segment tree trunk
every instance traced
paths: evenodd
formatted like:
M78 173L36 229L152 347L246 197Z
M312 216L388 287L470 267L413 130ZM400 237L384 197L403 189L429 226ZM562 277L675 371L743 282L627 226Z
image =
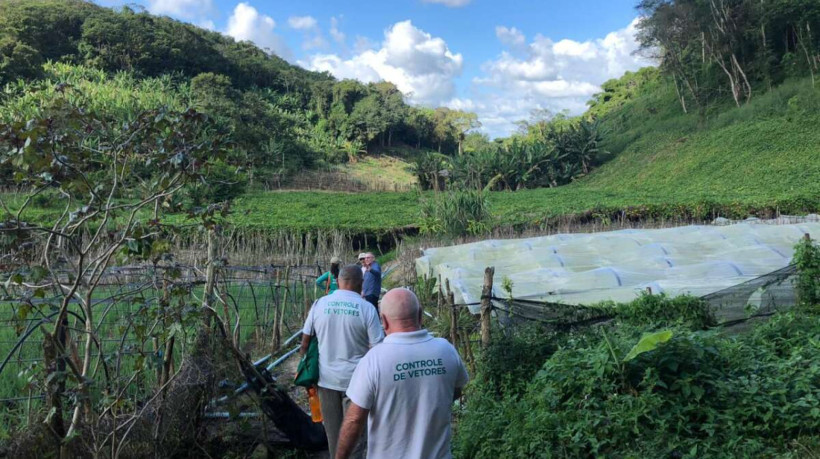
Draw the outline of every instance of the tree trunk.
M735 54L733 53L731 57L734 65L737 70L743 78L746 96L746 102L750 101L752 89L745 73L739 63L737 59Z
M687 111L685 100L685 99L679 87L679 83L676 75L673 72L673 78L674 84L676 91L677 96L682 107L683 111L686 115Z
M718 58L717 57L716 61L728 78L730 83L731 90L736 106L740 107L739 96L739 90L736 83L732 73L725 65L722 59Z
M481 300L481 308L480 312L481 316L481 342L483 348L487 348L491 341L491 319L492 307L491 300L493 284L494 267L487 267L485 270L484 281Z
M65 371L65 364L60 362L61 358L57 348L56 341L60 339L59 334L65 332L58 332L58 336L54 336L47 332L44 332L43 348L44 364L46 371L49 376L46 380L47 381L46 396L46 405L48 409L47 421L46 422L49 427L55 441L55 451L59 458L59 452L61 448L61 444L66 432L63 417L63 410L61 384L62 379L56 375L62 366L62 372Z

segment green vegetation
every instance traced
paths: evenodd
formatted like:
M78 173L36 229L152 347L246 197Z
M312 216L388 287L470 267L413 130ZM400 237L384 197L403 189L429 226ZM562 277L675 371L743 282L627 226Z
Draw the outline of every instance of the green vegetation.
M345 175L366 184L375 182L382 185L403 187L408 188L412 186L416 183L416 178L412 171L412 165L398 157L383 155L378 156L367 156L359 159L354 163L348 163L337 166L339 171Z
M367 196L326 193L262 193L257 189L284 175L320 166L362 178L371 177L401 186L412 180L401 162L386 164L362 152L398 152L409 161L417 157L415 173L422 189L456 188L521 191L488 193L489 212L473 230L502 226L537 227L569 215L579 220L743 218L751 214L802 213L820 210L820 130L820 96L813 80L814 68L795 58L797 51L816 53L816 38L796 27L816 24L814 4L778 2L775 15L761 20L772 54L770 67L757 66L759 50L738 55L738 64L752 83L754 95L735 104L734 92L716 90L729 81L718 65L719 50L703 48L696 40L686 44L708 54L709 67L686 70L715 91L705 98L683 94L683 102L691 108L700 99L698 114L685 113L681 104L682 75L676 66L644 69L604 83L584 116L574 119L539 111L513 137L492 142L471 130L477 125L474 115L441 108L436 110L406 106L390 83L365 85L299 69L250 45L165 18L124 9L118 12L81 1L64 2L13 0L0 5L3 63L0 74L8 83L0 94L0 120L5 123L44 115L58 94L102 120L126 122L160 106L179 112L190 106L208 114L232 138L225 159L208 166L215 183L190 185L182 199L197 205L241 196L235 203L230 221L241 231L304 231L320 229L383 233L410 226L426 227L422 202L417 193L389 193ZM658 14L644 29L642 39L668 49L671 42L660 42L658 22L671 9L699 2L642 2L648 14ZM25 215L29 221L42 221L58 213L46 192ZM139 38L132 47L122 47L117 34L126 29ZM697 14L688 19L677 15L675 21L696 20L709 31L711 18ZM807 14L797 16L782 9L787 4ZM114 37L105 47L100 40L104 31ZM11 185L7 169L0 169L6 187ZM786 33L786 49L774 40ZM437 172L450 168L450 177L444 180ZM178 214L166 220L181 223L186 219ZM418 155L424 148L443 152ZM162 65L169 56L186 56ZM14 207L17 199L4 197Z
M101 117L123 121L136 116L140 110L155 110L164 107L177 110L192 107L214 118L232 137L231 153L225 160L252 185L264 185L303 170L346 162L368 153L396 148L408 150L434 149L450 154L461 150L466 133L479 125L474 114L443 108L417 108L405 104L402 95L391 82L364 84L353 80L337 81L326 73L311 72L288 63L248 42L237 42L222 34L124 7L117 11L80 0L59 1L11 0L0 3L0 85L4 86L0 100L0 121L23 120L41 113L40 104L49 100L57 91L70 92ZM0 184L10 186L9 177L0 175Z
M795 283L799 304L805 308L810 308L816 305L820 305L820 246L807 235L805 239L798 243L795 248L795 252L793 261L798 270L798 276Z
M487 223L489 218L488 203L485 193L481 191L468 190L433 194L427 196L421 200L421 233L442 234L453 236L466 234L474 235L486 233L489 229Z
M728 451L731 457L810 457L818 452L820 427L820 361L816 340L820 331L820 317L806 313L783 313L745 335L732 336L681 324L669 324L663 308L671 306L669 298L637 299L644 305L622 305L641 311L640 317L619 318L605 326L564 333L543 330L532 324L506 338L503 334L480 359L477 376L467 390L467 408L458 420L454 442L455 456L469 458L504 457L726 457ZM658 308L647 308L648 300Z

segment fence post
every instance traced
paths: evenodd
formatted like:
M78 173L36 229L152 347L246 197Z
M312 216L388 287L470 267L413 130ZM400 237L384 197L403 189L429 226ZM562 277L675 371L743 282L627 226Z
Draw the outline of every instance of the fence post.
M209 328L211 324L211 315L215 313L213 309L215 301L214 296L214 292L216 273L216 263L218 252L218 244L216 228L211 228L208 232L208 265L206 271L206 282L203 294L203 322L206 328Z
M442 309L443 303L443 287L441 275L439 273L438 277L437 290L436 298L437 296L437 305L438 313L440 314Z
M454 303L454 295L450 288L449 278L446 281L447 303L450 315L450 336L452 345L457 348L458 344L458 315L457 310Z
M284 308L284 304L277 304L274 310L273 333L273 337L272 341L271 352L273 354L279 349L281 341L280 315L282 314Z
M491 300L493 284L494 271L494 267L487 267L485 270L481 301L481 308L480 312L481 322L481 339L482 347L485 348L490 345L491 337L491 319L492 305Z

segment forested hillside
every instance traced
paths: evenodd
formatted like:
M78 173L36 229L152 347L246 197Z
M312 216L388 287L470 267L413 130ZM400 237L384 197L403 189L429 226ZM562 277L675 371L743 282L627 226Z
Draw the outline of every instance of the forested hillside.
M248 42L238 42L219 33L125 7L117 11L80 0L11 0L0 3L0 85L6 85L0 96L0 116L4 121L47 113L57 90L97 111L98 118L125 121L142 110L155 109L162 105L180 109L191 106L212 116L229 131L234 147L221 173L235 175L238 167L244 180L262 182L271 177L317 166L352 160L362 154L402 145L402 150L429 149L451 154L458 150L467 130L477 125L475 115L443 108L432 109L407 106L396 86L388 82L365 84L353 80L337 81L328 74L312 72L290 64Z
M643 52L656 55L659 64L604 83L584 114L578 117L539 111L508 138L492 140L474 131L476 116L443 108L431 109L408 106L391 83L364 84L350 80L341 81L296 67L247 43L239 43L220 34L168 19L126 9L115 11L77 0L60 2L15 0L0 4L0 78L6 83L0 95L0 121L8 123L49 116L58 100L79 107L111 125L130 121L144 111L164 107L179 112L191 106L210 115L231 142L226 157L208 163L210 180L186 193L192 205L232 198L289 173L355 159L362 153L390 150L410 152L421 188L475 193L463 200L443 195L440 216L460 215L465 221L455 227L479 233L490 227L542 225L554 218L573 214L609 220L614 217L705 219L721 215L735 217L782 212L806 213L820 209L819 93L816 77L820 60L820 3L806 0L750 1L643 0L638 6L645 19L639 26ZM430 213L433 201L411 193L382 196L277 195L257 191L236 200L234 224L254 230L332 228L369 232L416 226L435 232L446 226ZM442 204L473 206L468 213ZM367 212L349 211L362 206Z

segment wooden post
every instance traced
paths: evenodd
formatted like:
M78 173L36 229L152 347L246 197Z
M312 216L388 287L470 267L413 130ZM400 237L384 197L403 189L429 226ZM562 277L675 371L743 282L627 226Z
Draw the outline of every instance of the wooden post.
M218 242L215 228L211 228L208 232L208 264L206 272L206 282L203 294L203 315L202 320L206 328L209 328L211 324L211 315L214 313L213 308L215 303L214 292L216 273L216 261L218 253Z
M443 303L443 287L441 275L439 273L438 277L437 292L437 305L438 313L440 314L442 309Z
M485 348L490 345L491 337L491 319L492 305L491 300L493 284L494 271L494 267L487 267L485 270L481 301L481 308L480 312L481 322L481 339L482 347Z
M281 343L281 338L280 317L281 313L280 310L284 309L284 304L277 304L274 311L273 334L272 344L271 349L272 354L276 352L279 348Z
M309 289L308 284L309 280L305 277L303 280L303 303L304 307L302 309L303 313L308 310L314 300L309 297ZM302 316L302 322L305 322L306 316ZM314 292L316 285L314 281ZM294 314L296 317L296 313L294 310Z
M454 303L454 295L450 288L449 279L446 280L447 304L450 315L450 334L451 342L457 349L458 343L458 313Z

